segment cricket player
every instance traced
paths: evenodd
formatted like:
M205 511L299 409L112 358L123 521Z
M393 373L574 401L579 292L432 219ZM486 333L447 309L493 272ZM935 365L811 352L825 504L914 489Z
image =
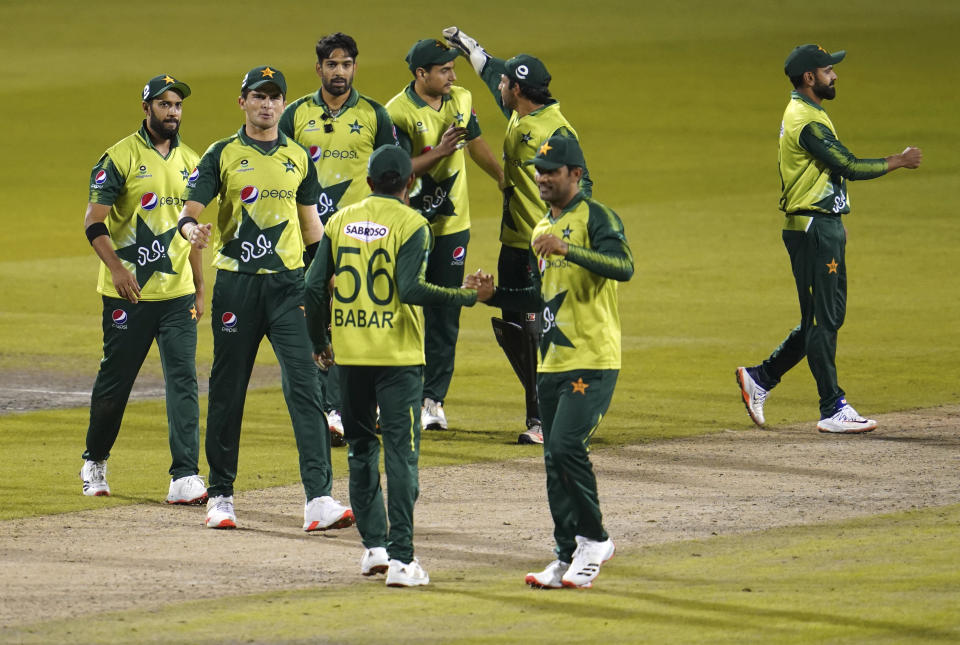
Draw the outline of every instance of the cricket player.
M106 461L117 438L132 385L152 344L156 339L164 372L172 477L166 501L172 504L202 503L207 497L205 485L198 475L199 415L195 360L198 320L202 317L204 289L201 253L176 234L177 220L187 179L199 156L179 139L183 101L192 93L188 85L166 74L151 78L142 89L141 105L145 118L139 130L108 149L93 168L84 225L87 238L101 261L97 289L103 300L103 356L91 396L90 418L81 474L84 496L106 496L111 493L106 478Z
M589 442L609 407L621 365L621 335L617 285L633 276L633 260L620 219L612 210L586 196L580 188L585 161L577 139L559 134L544 141L533 160L540 196L550 209L534 228L529 256L533 285L522 288L498 287L486 304L521 311L541 310L543 323L537 383L543 417L544 456L549 504L555 527L556 557L543 571L526 574L525 583L538 588L589 588L615 547L603 526L595 477L589 457ZM493 278L479 272L469 275L465 286L481 288Z
M357 202L368 194L365 178L367 162L372 151L384 145L398 145L395 131L385 108L354 88L353 83L357 68L358 46L351 36L338 32L323 37L316 44L316 71L321 84L319 89L289 104L284 111L279 124L280 131L307 148L315 164L321 190L317 209L323 223L341 207ZM333 365L327 370L318 370L324 407L333 446L344 446L337 365Z
M408 152L396 146L383 146L370 155L367 182L373 193L359 202L336 212L329 220L315 260L307 275L306 315L317 361L325 367L335 359L342 371L344 432L349 447L350 497L365 550L360 562L362 575L385 573L387 586L415 586L428 584L429 577L413 554L413 511L418 492L418 463L421 426L420 409L425 357L421 305L456 307L473 305L478 295L474 289L438 287L424 281L431 234L425 218L406 204L416 179ZM388 490L386 514L380 483L380 441L376 433L378 404ZM336 279L331 302L330 281L336 274Z
M214 355L210 381L205 454L210 467L206 524L209 528L233 528L237 525L233 502L242 418L247 386L261 340L268 336L283 372L282 385L299 452L301 476L306 496L303 529L309 531L346 527L353 523L353 513L331 497L330 439L319 403L316 370L304 316L304 252L314 253L323 230L317 211L319 192L315 166L306 150L277 129L287 90L284 74L268 65L249 70L242 82L239 104L246 121L238 132L211 145L190 177L179 225L180 233L198 249L207 246L213 225L196 223L206 204L219 197L214 264L218 271L212 301Z
M447 42L464 54L491 91L500 109L508 119L503 146L504 174L503 203L498 270L501 285L513 288L529 287L528 257L532 231L548 207L540 197L533 166L527 163L533 159L542 143L554 135L570 136L580 140L576 132L561 112L559 102L552 97L549 87L551 76L542 61L525 53L504 60L491 56L475 40L454 26L442 30ZM504 310L500 318L492 318L495 335L525 390L526 408L526 428L518 437L518 444L543 444L536 386L536 368L540 329L539 313ZM584 166L580 188L588 198L592 195L592 182Z
M850 212L846 181L876 178L899 168L917 169L923 159L921 149L908 146L902 153L879 159L858 159L839 140L831 120L821 104L835 97L837 74L833 67L845 58L845 51L830 53L817 45L807 44L796 47L786 59L784 69L794 88L781 123L779 143L779 168L782 191L779 207L785 214L782 238L789 255L800 303L801 322L763 363L749 368L737 367L736 375L742 398L751 419L760 427L765 423L764 404L769 392L778 384L785 373L806 357L818 388L820 415L817 430L826 433L862 433L874 430L878 422L862 416L850 405L838 383L835 363L837 334L844 320L847 290L845 254L846 232L841 216Z
M405 58L414 81L388 102L386 107L397 130L401 146L411 154L413 169L419 180L410 197L410 205L430 221L434 242L427 267L426 281L440 286L457 287L462 284L470 232L469 205L464 147L476 163L502 187L503 171L483 138L469 91L456 85L455 59L459 53L438 40L424 39L414 44ZM426 359L422 419L425 429L447 429L447 421L443 405L453 375L460 311L455 307L429 305L424 307Z

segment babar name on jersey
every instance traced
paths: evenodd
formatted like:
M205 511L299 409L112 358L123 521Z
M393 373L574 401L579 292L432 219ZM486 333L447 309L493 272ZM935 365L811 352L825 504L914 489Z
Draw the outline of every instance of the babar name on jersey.
M392 329L395 312L387 310L344 309L339 307L333 307L333 323L334 327L379 328L384 329L388 328Z

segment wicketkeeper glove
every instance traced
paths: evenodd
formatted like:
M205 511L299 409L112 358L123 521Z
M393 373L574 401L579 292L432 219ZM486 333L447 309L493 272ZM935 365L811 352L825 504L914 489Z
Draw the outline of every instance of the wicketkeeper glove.
M462 32L455 25L442 30L442 34L449 45L457 49L467 57L478 74L481 74L486 63L490 57L475 39Z

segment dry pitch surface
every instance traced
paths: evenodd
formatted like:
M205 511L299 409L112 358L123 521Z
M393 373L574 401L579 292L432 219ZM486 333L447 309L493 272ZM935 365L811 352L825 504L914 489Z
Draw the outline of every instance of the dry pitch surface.
M593 454L607 527L621 551L659 543L762 530L771 527L807 524L960 502L960 435L960 405L880 416L881 429L863 436L821 436L811 424L769 430L729 431L715 435L598 451ZM202 507L171 507L158 503L0 522L0 569L8 573L0 590L0 624L9 626L103 611L155 607L165 603L284 589L308 588L329 583L384 584L358 575L361 544L354 528L322 534L302 533L302 490L298 485L241 493L235 498L240 529L226 532L204 529ZM511 573L520 586L527 570L538 569L552 559L551 524L545 497L541 457L532 457L503 463L433 468L421 472L421 497L417 508L416 553L431 575L431 584L441 585L471 566L494 567ZM334 494L346 500L346 482L336 481Z

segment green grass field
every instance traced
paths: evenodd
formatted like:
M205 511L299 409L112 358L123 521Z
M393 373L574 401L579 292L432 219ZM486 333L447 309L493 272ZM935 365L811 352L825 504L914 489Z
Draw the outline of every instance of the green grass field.
M97 262L81 231L90 169L105 148L139 127L139 90L152 75L171 72L194 88L183 116L183 139L199 152L241 124L236 98L244 71L267 63L285 72L292 99L315 90L313 43L322 34L342 29L360 43L357 88L384 103L410 80L403 58L411 43L456 23L497 56L532 53L545 60L554 78L551 88L581 136L598 199L621 214L636 260L636 276L621 288L624 364L614 403L594 445L602 447L749 427L733 385L733 368L762 360L796 323L797 307L788 261L780 241L775 137L790 88L781 66L792 46L808 41L849 52L838 68L837 100L826 106L844 144L861 157L887 156L913 144L925 150L922 168L850 185L853 211L846 219L850 289L846 324L839 336L838 369L852 404L867 415L960 401L958 228L951 219L960 185L960 134L954 122L960 87L955 41L960 29L960 4L946 0L919 0L906 4L866 2L694 1L655 4L608 1L406 7L380 0L338 6L298 3L169 3L163 6L109 1L88 5L58 1L0 4L0 52L8 67L0 92L0 116L6 125L0 189L8 201L0 244L0 374L28 372L41 384L63 374L92 383L100 353L99 298L95 292ZM465 583L406 597L349 585L229 600L214 615L186 607L94 617L83 624L50 623L10 637L30 641L145 642L158 623L183 620L170 642L209 642L223 638L216 625L241 619L256 642L307 642L317 636L303 625L334 597L343 609L361 613L372 603L399 628L417 629L423 640L548 641L561 618L578 625L564 640L680 642L950 642L958 636L957 509L952 507L698 543L695 562L688 542L620 554L616 571L588 595L530 598L524 588L478 590L499 574L485 570L464 572ZM162 402L132 403L111 461L111 484L128 492L106 501L82 498L76 478L88 413L84 408L0 416L0 450L14 467L4 476L0 520L148 500L165 486L167 460ZM423 441L424 466L506 459L531 453L512 444L522 420L522 398L490 333L488 307L464 310L456 376L445 408L456 431ZM263 488L297 481L294 445L278 386L249 395L238 489ZM500 201L493 184L471 167L472 238L467 268L495 268ZM768 404L769 424L816 420L816 389L803 364L786 377ZM473 91L485 138L498 152L505 123L473 71L460 60L460 82ZM213 341L205 319L197 348L201 375L209 374ZM838 531L859 536L858 557L824 546ZM336 637L345 642L364 642L360 630ZM345 456L335 452L335 473L346 473ZM143 370L160 374L155 350ZM276 362L266 344L257 363Z

